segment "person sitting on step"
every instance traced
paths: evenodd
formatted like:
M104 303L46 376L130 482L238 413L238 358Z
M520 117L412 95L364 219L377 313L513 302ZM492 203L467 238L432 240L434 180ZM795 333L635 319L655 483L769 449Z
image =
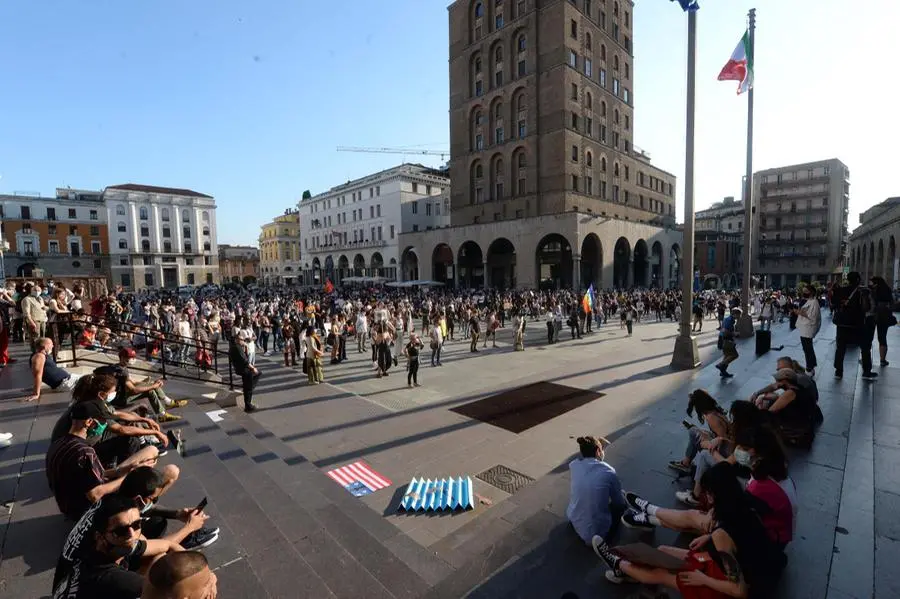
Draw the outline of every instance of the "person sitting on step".
M145 398L160 422L170 422L179 421L181 417L170 413L167 409L180 408L188 404L187 400L174 400L166 396L163 388L163 381L148 382L138 385L133 382L128 367L136 363L136 351L130 347L121 347L118 352L119 364L98 367L94 372L98 374L108 374L114 376L118 382L115 397L111 404L120 409L126 409L130 405Z
M772 540L783 550L792 539L796 526L798 501L795 483L788 474L788 464L784 449L776 433L767 427L760 427L755 432L754 437L746 451L750 466L750 478L746 487L747 492L755 499L755 508ZM715 516L711 511L666 509L656 506L633 492L625 492L625 498L630 510L622 516L622 522L626 527L639 530L653 530L657 525L680 532L703 534L710 532L714 524ZM745 457L739 453L740 458L743 462Z
M30 359L30 365L33 383L33 393L24 400L30 402L39 400L42 390L42 385L46 384L52 392L68 392L72 390L81 375L72 374L57 365L53 356L53 350L54 344L52 338L42 337L35 340L33 352Z
M614 468L604 460L604 446L610 443L605 439L589 436L577 438L581 456L570 462L571 485L570 498L566 514L569 521L580 538L588 545L596 534L605 539L610 536L626 507L623 497L621 483Z
M647 567L623 558L599 535L592 539L593 550L608 567L606 578L612 583L634 582L652 585L660 585L677 590L685 597L696 597L700 587L713 591L707 596L759 599L772 597L787 562L786 556L770 538L754 507L754 501L744 490L732 465L721 462L706 472L701 481L701 489L707 503L712 506L714 520L709 531L693 540L688 549L664 546L658 547L661 552L683 561L683 567L676 572L660 568Z
M758 398L755 405L769 417L774 427L780 432L787 443L806 448L811 447L817 427L823 420L823 415L816 402L816 397L812 389L801 385L798 374L791 368L782 368L774 374L776 384L782 392L774 401Z
M684 457L679 460L670 461L668 466L673 469L684 474L689 474L692 469L693 460L701 450L710 450L714 439L732 439L731 423L725 411L709 393L701 388L690 393L687 414L691 417L696 410L698 422L709 425L708 431L694 425L687 419L681 421L688 431L689 438ZM726 457L731 454L727 443L720 442L718 446L719 452Z

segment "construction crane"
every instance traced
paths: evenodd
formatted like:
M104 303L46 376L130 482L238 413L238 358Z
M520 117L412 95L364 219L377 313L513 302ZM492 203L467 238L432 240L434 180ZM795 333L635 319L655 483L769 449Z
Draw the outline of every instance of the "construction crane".
M362 147L357 147L339 146L336 151L344 152L379 153L393 154L420 155L440 156L442 162L445 161L445 157L449 156L449 151L442 151L396 148L384 148Z

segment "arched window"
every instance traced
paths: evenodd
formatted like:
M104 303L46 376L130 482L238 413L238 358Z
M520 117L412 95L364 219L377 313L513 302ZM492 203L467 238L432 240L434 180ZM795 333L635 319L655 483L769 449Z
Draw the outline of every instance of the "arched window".
M615 161L614 166L614 176L618 177L620 173L619 163Z
M494 54L494 59L496 63L501 63L503 60L502 46L498 45L495 49Z
M613 70L618 72L619 68L619 59L617 55L614 55L613 60Z
M120 220L117 224L117 231L123 233L127 231L127 227L125 222L121 221Z
M589 150L586 154L585 159L587 168L588 167L592 167L593 165L592 154Z
M614 7L613 14L616 16L618 16L619 12L619 6L618 2L614 2Z
M122 216L126 215L126 209L124 205L120 204L116 206L116 214Z
M146 240L142 240L141 244L142 250L145 254L150 252L150 241L145 239Z
M480 163L475 165L475 177L478 178L482 178L483 176L483 169L481 164Z
M476 56L474 60L474 72L479 75L482 71L482 64L480 56Z
M476 161L471 167L470 176L470 204L478 204L484 202L483 179L483 171L481 163Z
M210 234L210 229L208 226L204 226L203 229L203 235L205 236L209 236Z
M209 222L210 220L210 215L208 211L203 211L202 214L202 221L205 222Z
M190 221L190 217L189 210L185 209L182 212L182 221L186 223Z
M615 109L614 112L614 122L615 124L619 124L620 120L620 115L618 109Z
M587 32L585 37L586 47L589 50L593 49L592 48L592 37L590 33L591 32Z
M160 212L162 221L168 221L170 220L170 216L169 209L165 207L163 207Z
M505 134L503 118L503 104L501 101L497 101L494 105L492 110L493 126L493 143L498 144L505 142Z
M476 18L479 18L483 16L483 6L481 2L477 2L475 5L474 12Z
M128 249L127 240L124 239L120 239L118 243L119 250L120 249Z
M476 97L482 96L484 92L484 88L482 72L482 60L480 55L476 53L472 58L470 80L472 95Z
M139 216L140 220L148 220L149 218L149 213L147 208L142 206L139 210Z
M592 109L593 103L592 99L592 95L589 91L586 95L586 106L590 109Z
M605 118L607 115L607 106L605 101L601 101L601 108L600 112L601 116Z
M526 156L524 152L520 152L518 155L518 168L526 168L527 166L527 160Z
M525 52L527 45L527 40L526 35L523 34L518 36L517 43L517 47L519 52Z
M484 146L482 129L483 121L483 111L479 108L472 113L471 132L472 147L474 151L482 150Z
M602 172L606 172L607 168L607 162L605 157L601 156L600 166Z
M606 48L605 44L601 44L600 49L600 56L601 60L606 60Z

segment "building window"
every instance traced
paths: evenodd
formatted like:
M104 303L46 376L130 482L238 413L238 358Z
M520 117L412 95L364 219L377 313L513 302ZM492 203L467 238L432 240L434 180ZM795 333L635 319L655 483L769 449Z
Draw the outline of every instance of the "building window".
M613 78L613 91L614 95L618 97L619 95L620 90L619 81L617 78Z
M570 93L570 98L573 102L578 100L578 88L577 84L573 83L571 84Z
M123 216L127 214L125 206L121 204L116 206L116 215Z
M142 224L140 228L140 233L142 237L149 237L149 229L147 225L146 224Z
M585 180L585 193L589 195L593 195L593 182L592 177L586 175Z
M124 239L120 239L118 243L119 250L120 249L128 249L127 241Z
M183 236L186 240L191 238L191 229L188 227L183 227Z
M624 120L625 118L625 128L626 130L630 130L630 117L629 115L625 115Z
M154 286L154 278L152 273L145 273L144 276L144 282L145 286L151 287Z
M412 227L412 231L414 232L418 232L419 230L419 229L418 225L414 224Z
M171 232L169 227L167 226L166 226L162 228L162 236L165 238L170 238L171 236Z
M150 244L149 240L143 239L141 243L142 252L147 253L151 252L150 251Z
M575 112L571 112L571 128L577 131L578 131L579 127L578 126L578 116Z
M395 237L395 225L390 225L390 239L392 239L392 241Z
M68 209L68 218L71 219L76 219L77 217L77 213L76 209L70 209L72 208Z
M59 252L59 242L55 240L50 240L48 243L48 249L50 254L58 254Z
M188 273L187 276L187 284L192 285L196 284L195 283L195 273Z
M168 221L170 220L170 216L169 209L164 207L163 207L160 212L162 221Z
M585 58L584 63L584 74L589 77L592 77L592 60L587 58Z
M98 211L96 210L90 210L89 213L89 219L92 220L98 220Z
M149 218L149 213L147 208L142 206L139 210L139 216L140 220L148 220Z
M131 288L131 275L127 273L122 273L120 276L121 285L126 288ZM152 274L151 276L151 285L152 283Z
M211 251L211 243L209 242L204 242L203 247L204 251Z
M630 93L628 88L622 88L623 92L623 100L626 104L630 104Z
M91 225L89 228L89 235L92 236L98 236L99 234L99 227L95 225Z
M593 131L593 122L591 118L587 118L585 122L585 134L590 137L592 137Z
M574 191L579 191L579 179L577 175L572 175L571 178L571 189Z
M413 201L411 210L412 214L418 214L418 203L417 201Z
M127 227L125 222L121 221L117 223L117 231L121 233L123 233L127 231Z
M188 242L185 242L184 247L184 252L187 253L192 253L192 244Z
M577 55L575 51L573 50L569 50L569 66L574 67L572 68L577 68Z
M205 222L209 222L210 220L210 215L208 211L203 211L202 214L202 221Z
M527 132L526 129L526 123L525 119L520 119L518 123L518 138L521 139L525 137Z
M524 34L517 37L517 47L519 52L525 52L527 45L527 40Z
M504 130L502 126L500 126L495 129L495 144L501 144L505 142L504 135Z
M432 214L432 206L430 202L428 202L425 204L426 212L426 216L431 216Z
M578 25L576 20L572 19L570 22L570 35L573 39L577 39L578 35Z
M579 150L577 145L572 145L571 148L571 161L574 162L578 162L578 158Z
M210 229L208 226L204 226L202 230L202 234L205 236L209 236L210 234ZM330 215L329 217L329 225L330 223Z
M629 63L624 63L625 78L626 80L630 79L630 67Z
M600 70L599 68L599 82L600 86L605 88L606 84L606 70L601 68Z
M619 200L619 186L617 185L613 185L613 201L618 202Z

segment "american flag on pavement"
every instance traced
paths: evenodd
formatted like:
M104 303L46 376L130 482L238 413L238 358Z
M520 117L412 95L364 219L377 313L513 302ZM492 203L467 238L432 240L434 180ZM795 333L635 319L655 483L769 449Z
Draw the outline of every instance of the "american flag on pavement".
M362 496L390 486L392 482L362 461L358 461L329 471L325 473L336 482L345 488L355 496Z

